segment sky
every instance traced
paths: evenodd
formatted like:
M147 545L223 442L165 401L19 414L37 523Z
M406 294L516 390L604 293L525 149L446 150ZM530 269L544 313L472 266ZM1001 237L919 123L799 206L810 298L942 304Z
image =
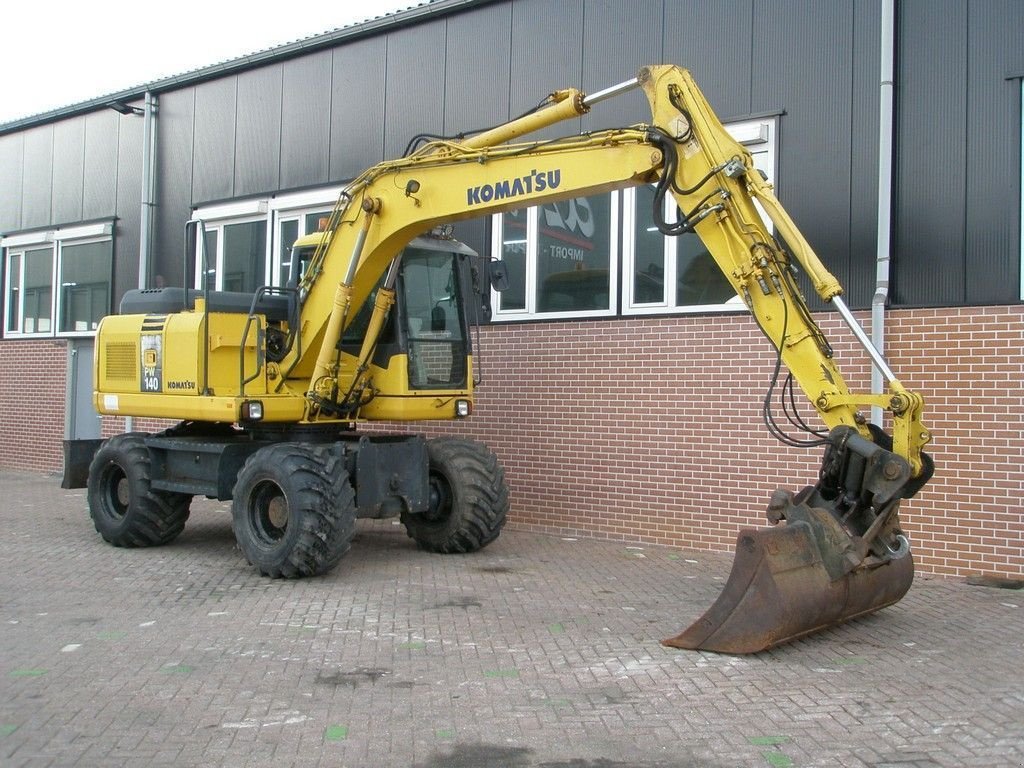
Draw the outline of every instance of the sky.
M88 100L316 34L421 4L423 0L294 0L271 2L264 0L81 0L20 0L6 4L3 14L4 39L0 54L0 124Z

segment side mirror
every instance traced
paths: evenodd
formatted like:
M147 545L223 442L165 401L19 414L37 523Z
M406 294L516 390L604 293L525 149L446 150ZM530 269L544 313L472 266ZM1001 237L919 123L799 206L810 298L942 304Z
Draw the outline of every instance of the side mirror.
M500 260L492 260L488 262L488 276L491 287L497 292L502 292L510 288L510 282L508 268L506 264Z

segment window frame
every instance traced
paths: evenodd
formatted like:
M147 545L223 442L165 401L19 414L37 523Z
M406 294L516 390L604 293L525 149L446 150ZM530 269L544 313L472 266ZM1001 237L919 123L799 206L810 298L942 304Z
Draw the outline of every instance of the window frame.
M635 188L626 188L618 192L611 192L611 235L609 245L609 305L607 309L564 312L537 312L537 293L539 229L539 206L522 209L527 215L525 262L525 307L502 308L502 294L492 291L493 322L531 321L586 318L649 316L653 315L744 312L747 308L738 296L723 303L692 305L679 305L675 297L678 244L678 238L663 237L665 278L662 300L657 302L634 302L634 265L636 257L635 229L638 222ZM731 136L746 148L754 158L756 167L767 172L770 181L777 177L779 114L772 114L732 120L724 126ZM500 259L504 252L504 227L507 214L491 215L491 253ZM675 220L674 200L666 199L665 221ZM755 201L769 231L774 231L771 222Z
M224 229L232 225L263 222L266 228L266 237L264 251L264 273L257 284L278 286L282 261L286 261L286 250L280 236L281 224L295 220L299 237L310 233L306 229L306 217L313 214L331 213L343 188L339 185L323 188L260 198L200 206L193 209L192 218L203 222L203 229L207 233L215 232L217 237L216 254L207 254L217 275L212 290L223 290ZM203 289L201 270L202 240L198 226L196 233L196 262L192 283L194 288Z
M62 278L64 271L64 247L100 243L110 243L110 268L107 274L107 304L103 316L110 314L114 287L114 242L112 222L100 222L26 233L17 233L0 238L0 246L3 250L3 339L71 338L90 338L96 335L96 329L77 331L62 331L60 327L64 305ZM26 262L25 255L30 252L43 250L50 251L50 326L48 330L26 332L24 312L25 295ZM13 286L11 277L12 263L15 257L20 257L18 286ZM18 316L18 327L15 331L11 329L12 307ZM18 293L18 306L13 308L11 300L12 291L15 287Z
M547 320L614 317L618 315L620 285L619 281L621 249L620 241L621 223L621 191L606 193L609 200L609 267L608 306L600 309L554 311L537 311L540 231L539 217L542 206L532 206L521 211L526 214L525 295L524 308L502 308L501 294L492 291L492 321L532 320ZM491 252L498 254L503 252L505 214L496 214L491 217ZM596 195L579 197L598 197Z

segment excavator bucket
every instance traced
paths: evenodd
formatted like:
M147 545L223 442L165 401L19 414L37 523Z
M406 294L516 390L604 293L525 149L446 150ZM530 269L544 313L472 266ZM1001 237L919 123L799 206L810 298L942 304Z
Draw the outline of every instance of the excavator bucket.
M823 465L822 477L817 486L807 488L795 497L787 491L775 491L767 514L774 527L740 530L733 566L725 588L711 608L682 633L662 642L669 647L737 654L755 653L836 625L896 603L908 592L913 579L913 563L906 538L899 531L896 511L901 497L914 493L923 482L912 482L906 462L886 449L849 432L834 432Z
M874 567L862 566L834 579L828 570L811 526L804 522L794 522L771 528L742 530L738 536L736 556L725 588L711 608L684 632L662 642L667 646L735 654L755 653L875 611L899 601L907 592L913 579L913 562L909 554Z

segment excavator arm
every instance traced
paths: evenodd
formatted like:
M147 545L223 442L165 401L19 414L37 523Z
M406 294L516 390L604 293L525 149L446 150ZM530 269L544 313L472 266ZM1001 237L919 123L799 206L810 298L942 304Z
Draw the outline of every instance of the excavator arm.
M90 505L109 512L118 527L137 508L149 515L149 495L125 505L125 444L157 452L155 492L202 492L236 500L236 525L270 549L289 523L260 473L239 471L241 463L276 473L280 451L306 467L358 419L454 418L466 414L472 383L469 347L438 341L460 373L412 386L412 323L396 337L392 353L378 355L390 320L412 305L393 310L399 288L411 288L401 260L414 261L421 274L433 243L406 249L410 242L441 224L649 183L655 186L654 222L667 237L696 232L777 355L763 410L768 430L788 445L825 449L818 481L796 494L780 489L770 497L767 528L741 530L733 570L722 596L701 619L666 645L729 652L755 652L894 603L909 589L913 575L912 558L898 519L899 504L916 493L932 475L920 396L903 388L841 300L842 289L791 221L745 151L722 127L686 70L653 65L629 81L588 96L572 88L551 94L535 111L469 138L431 140L400 158L375 165L346 186L323 232L304 244L302 273L285 288L262 287L255 295L171 289L128 296L121 316L105 319L98 334L95 402L99 412L185 419L181 427L150 439L131 434L111 447L90 475ZM359 481L359 507L375 515L393 502L404 506L413 526L445 494L425 492L429 481L407 465L426 461L422 446L372 441L349 434L339 450ZM884 395L850 391L800 290L797 272L804 272L819 297L836 308L890 384ZM529 133L583 115L596 103L640 87L650 100L651 118L643 124L556 139L527 140ZM776 393L788 411L795 411L795 388L801 389L821 421L811 426L792 412L785 431L772 414ZM861 414L868 406L880 406L892 419L892 437ZM427 313L459 298L457 286L422 301ZM496 527L474 540L477 548L496 537L505 513L499 502L490 518ZM495 471L494 498L508 501L500 471ZM305 569L315 573L335 562L326 555ZM324 465L322 481L332 483L338 467ZM664 216L669 195L680 215ZM300 445L308 437L320 448Z
M921 421L922 398L904 388L843 303L841 285L821 262L756 169L748 152L725 131L687 71L669 65L643 68L636 79L588 97L573 89L553 93L541 110L463 141L432 141L405 158L376 165L348 187L332 217L331 232L316 255L302 287L306 302L304 317L326 317L304 359L293 360L292 371L309 373L307 419L333 413L335 393L362 390L368 367L361 363L340 387L337 348L344 328L386 272L359 359L366 362L393 298L394 277L403 244L437 224L640 184L656 184L654 219L666 236L696 232L778 355L776 369L765 404L766 425L788 445L824 447L825 455L817 484L796 494L776 491L767 514L774 527L740 531L734 567L723 595L701 619L666 645L730 652L751 652L770 647L894 603L909 589L913 574L912 560L896 514L901 500L915 494L934 469L923 448L931 437ZM835 362L830 344L812 316L797 282L798 270L806 274L818 297L834 306L889 383L887 394L852 393ZM596 102L635 87L642 87L652 107L649 124L546 141L507 143L538 129L583 114ZM780 429L771 414L773 392L783 365L815 409L825 429L795 421L805 434L795 437ZM877 405L892 416L893 437L867 422L862 410ZM664 196L672 195L680 213L678 221L664 221ZM787 381L778 392L792 400L792 383ZM331 280L331 269L345 277Z

